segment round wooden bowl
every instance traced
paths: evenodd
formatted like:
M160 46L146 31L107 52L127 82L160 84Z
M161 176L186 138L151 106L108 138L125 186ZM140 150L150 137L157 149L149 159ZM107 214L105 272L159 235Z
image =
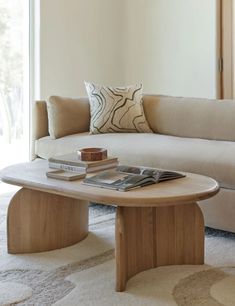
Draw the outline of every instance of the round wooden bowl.
M82 148L84 149L80 149L78 152L82 161L95 161L102 160L107 158L107 150L103 148Z

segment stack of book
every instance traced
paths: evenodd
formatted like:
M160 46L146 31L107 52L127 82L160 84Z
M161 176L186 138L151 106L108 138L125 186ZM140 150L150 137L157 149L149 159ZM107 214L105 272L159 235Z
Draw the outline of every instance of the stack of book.
M72 172L87 173L89 173L114 168L118 166L118 158L114 157L110 157L102 160L96 161L83 161L79 159L79 155L76 152L68 154L52 157L48 159L49 165L49 167L55 169L59 169Z

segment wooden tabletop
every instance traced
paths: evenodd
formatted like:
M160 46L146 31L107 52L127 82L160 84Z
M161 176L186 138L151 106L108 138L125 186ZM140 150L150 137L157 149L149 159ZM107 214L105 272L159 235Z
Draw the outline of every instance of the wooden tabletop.
M211 197L219 191L219 185L214 179L205 176L189 173L185 173L187 177L151 185L125 192L111 190L107 189L84 185L81 180L69 182L45 177L48 170L48 162L44 160L38 160L33 162L23 163L10 166L4 169L0 172L0 176L3 182L28 188L79 199L110 205L141 207L146 207L172 205L200 201Z

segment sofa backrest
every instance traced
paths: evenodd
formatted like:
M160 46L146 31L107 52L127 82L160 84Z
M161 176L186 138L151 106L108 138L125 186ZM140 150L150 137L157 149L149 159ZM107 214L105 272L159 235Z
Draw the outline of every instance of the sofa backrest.
M148 122L153 131L157 133L183 137L235 141L235 100L215 100L192 98L184 98L153 95L144 95L143 100L144 111ZM36 116L35 139L48 135L48 118L46 102L42 101L38 101L36 104ZM77 111L73 110L73 114L79 114L81 106L79 101L81 100L83 105L87 110L81 113L83 122L87 122L86 128L82 131L88 130L90 118L89 111L89 102L88 98L82 98L82 99L77 99ZM82 132L73 130L73 133L77 133ZM64 113L66 118L70 115ZM69 124L69 120L65 121Z
M164 96L144 95L144 108L147 120L153 131L157 133L183 137L235 141L235 100L213 100L198 98L184 98Z
M51 96L47 102L48 122L48 127L50 136L54 139L73 134L85 132L89 131L90 119L90 111L89 102L87 98L76 98L78 99L59 97L61 96Z

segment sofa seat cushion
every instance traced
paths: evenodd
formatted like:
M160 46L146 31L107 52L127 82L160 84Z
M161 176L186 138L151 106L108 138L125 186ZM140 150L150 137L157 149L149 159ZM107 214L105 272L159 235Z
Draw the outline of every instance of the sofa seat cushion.
M122 134L118 133L106 134L88 135L88 133L81 133L64 137L54 140L47 136L36 141L36 153L38 156L46 159L52 156L64 154L75 151L84 147L102 147L107 148L110 156L118 156L121 164L139 165L169 169L196 173L213 177L220 183L221 187L235 189L235 142L209 140L194 138L187 138L157 134L129 133Z

